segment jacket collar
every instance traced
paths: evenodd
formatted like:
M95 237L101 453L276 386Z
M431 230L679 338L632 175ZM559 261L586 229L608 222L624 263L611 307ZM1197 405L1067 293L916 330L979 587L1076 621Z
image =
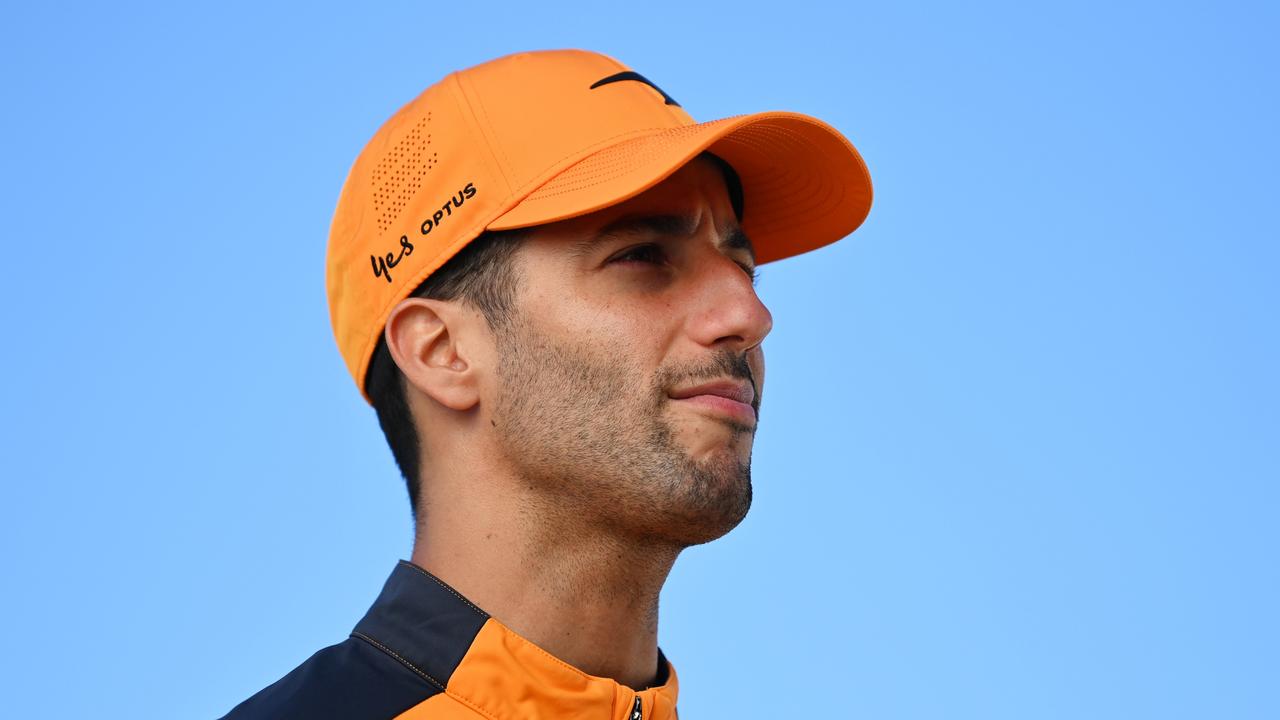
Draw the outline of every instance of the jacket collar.
M387 652L438 689L501 720L518 717L599 718L631 720L638 701L642 720L671 720L675 718L678 683L674 669L659 648L656 686L638 691L607 678L590 675L558 659L503 625L425 569L403 560L396 565L379 596L351 634Z

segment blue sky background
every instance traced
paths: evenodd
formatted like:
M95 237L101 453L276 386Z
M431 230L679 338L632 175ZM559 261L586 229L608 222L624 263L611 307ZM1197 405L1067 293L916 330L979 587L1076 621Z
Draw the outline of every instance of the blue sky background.
M649 3L642 6L452 3L46 3L9 6L0 36L3 245L0 471L3 645L0 681L4 717L214 718L351 630L412 538L405 493L372 413L352 386L332 340L323 285L324 246L337 192L353 157L387 116L446 72L520 49L584 47L612 54L655 81L700 120L771 108L813 113L841 129L865 155L877 192L866 226L840 244L762 268L760 291L776 319L754 468L756 505L737 531L681 557L664 592L659 641L680 672L682 717L1017 718L1280 718L1280 404L1277 9L1264 3Z

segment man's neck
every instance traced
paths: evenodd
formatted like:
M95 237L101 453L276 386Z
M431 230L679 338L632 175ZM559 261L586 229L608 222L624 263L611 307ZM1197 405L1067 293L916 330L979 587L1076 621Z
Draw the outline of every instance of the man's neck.
M429 512L419 525L411 561L442 579L503 624L556 657L589 674L609 678L638 690L654 683L658 663L657 628L659 594L680 549L625 540L604 529L584 530L571 517L533 510L531 504L487 502L483 508L450 507L447 512Z

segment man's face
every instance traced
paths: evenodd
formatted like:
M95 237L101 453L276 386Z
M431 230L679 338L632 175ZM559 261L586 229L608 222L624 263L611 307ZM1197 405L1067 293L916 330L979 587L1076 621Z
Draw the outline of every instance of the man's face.
M771 328L771 316L755 293L751 276L755 266L749 243L740 232L720 169L700 157L641 195L599 212L535 228L516 257L521 278L514 321L498 332L497 347L500 357L492 425L509 460L570 523L589 523L641 537L689 545L718 538L742 520L751 504L750 459L764 374L762 341Z

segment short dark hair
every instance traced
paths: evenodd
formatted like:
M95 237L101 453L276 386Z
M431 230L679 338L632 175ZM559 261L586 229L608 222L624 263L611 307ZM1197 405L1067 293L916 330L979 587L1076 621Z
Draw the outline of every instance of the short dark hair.
M515 252L529 233L524 229L485 231L434 272L413 291L409 296L445 300L459 300L481 311L490 329L496 332L506 327L513 317L519 277L513 261ZM416 517L421 486L420 476L421 450L416 427L406 399L405 377L392 358L382 334L374 351L366 377L365 387L397 465L407 484L412 514ZM710 161L723 172L732 209L740 222L743 218L744 204L741 180L730 163L705 150L700 156Z
M459 300L481 311L490 329L496 331L510 323L514 309L519 277L513 261L515 251L527 233L518 229L502 231L486 231L473 240L421 283L409 296L443 300ZM407 484L412 511L416 517L421 484L419 476L421 453L416 424L408 407L404 376L391 356L384 337L380 336L366 376L366 390L398 467Z

